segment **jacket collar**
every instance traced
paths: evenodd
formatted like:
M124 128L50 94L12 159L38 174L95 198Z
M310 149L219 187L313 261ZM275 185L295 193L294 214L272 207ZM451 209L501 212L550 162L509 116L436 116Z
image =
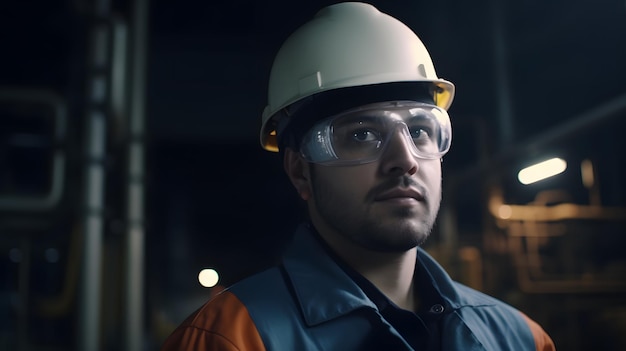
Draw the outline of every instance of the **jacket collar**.
M469 294L462 292L468 288L461 284L452 280L452 279L441 265L436 261L422 248L418 247L418 262L416 263L429 279L435 289L447 304L446 309L450 309L455 310L460 308L469 306L473 307L493 305L493 301L481 294Z
M370 308L377 311L377 307L348 275L331 257L315 236L309 224L301 224L296 231L291 244L283 256L283 266L290 280L305 321L310 326L316 325L344 315L360 308ZM456 285L441 266L429 255L423 249L418 248L418 264L430 278L434 287L447 304L446 309L452 310L467 306L475 306L491 304L486 299L482 299L478 296L466 296L460 292Z
M369 300L365 294L333 260L314 236L308 223L299 226L288 249L283 257L283 265L287 274L291 280L292 286L307 325L311 326L319 324L346 314L363 307L376 309L375 304Z

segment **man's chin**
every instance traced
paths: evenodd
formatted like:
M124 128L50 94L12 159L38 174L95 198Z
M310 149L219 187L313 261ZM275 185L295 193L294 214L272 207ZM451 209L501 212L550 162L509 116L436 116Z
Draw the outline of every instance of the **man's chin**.
M371 238L367 246L372 250L378 252L395 252L399 253L408 251L425 243L429 236L430 232L430 228L426 228L421 226L417 228L414 227L408 228L397 227L394 229L381 230L381 233Z

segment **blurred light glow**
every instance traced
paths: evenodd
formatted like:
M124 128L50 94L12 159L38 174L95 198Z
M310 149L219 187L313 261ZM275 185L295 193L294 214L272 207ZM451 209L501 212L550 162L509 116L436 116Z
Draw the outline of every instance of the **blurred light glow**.
M217 284L219 280L219 276L217 272L213 269L202 269L198 275L198 279L200 284L204 287L213 287Z
M512 210L511 206L507 205L500 205L498 209L498 214L500 218L505 219L506 219L510 218L512 214Z
M593 186L595 181L594 176L593 164L592 163L589 159L586 159L581 162L581 173L582 181L584 186L589 189Z
M59 261L59 251L55 248L49 248L45 250L44 255L45 258L47 262L51 263L55 263Z
M16 248L12 248L9 252L9 258L11 261L12 262L17 263L21 262L22 258L22 253L20 249Z
M541 162L525 168L519 171L518 176L518 180L523 184L527 185L553 176L562 173L567 168L567 164L563 159L559 158L554 158Z

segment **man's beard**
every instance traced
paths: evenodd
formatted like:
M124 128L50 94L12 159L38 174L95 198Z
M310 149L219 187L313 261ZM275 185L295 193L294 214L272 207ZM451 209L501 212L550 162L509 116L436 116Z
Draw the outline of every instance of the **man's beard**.
M311 170L311 177L316 210L321 218L330 228L349 241L364 248L377 252L404 252L423 244L429 236L433 228L441 199L441 191L433 197L431 193L428 201L435 201L434 205L426 215L416 221L416 215L410 213L410 209L400 208L391 213L398 217L399 221L385 221L365 213L358 213L353 209L360 208L350 201L357 201L357 199L339 196L341 191L334 188L332 183L322 183L315 175L314 166ZM414 219L411 221L403 221L402 217ZM409 183L410 178L406 178Z

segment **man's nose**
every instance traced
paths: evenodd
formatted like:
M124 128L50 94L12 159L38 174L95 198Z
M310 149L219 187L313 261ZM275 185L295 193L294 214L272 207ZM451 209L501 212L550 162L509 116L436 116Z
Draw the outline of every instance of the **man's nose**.
M385 173L394 173L403 174L407 173L411 175L415 174L417 172L419 165L416 156L414 152L415 146L407 128L403 123L398 123L390 133L388 142L381 156L381 164Z

